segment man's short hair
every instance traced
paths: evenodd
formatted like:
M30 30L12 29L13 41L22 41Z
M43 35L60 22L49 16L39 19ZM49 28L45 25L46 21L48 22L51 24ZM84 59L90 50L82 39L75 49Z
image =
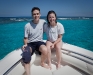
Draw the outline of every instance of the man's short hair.
M34 10L38 10L40 13L40 9L37 7L33 7L31 11L33 13Z

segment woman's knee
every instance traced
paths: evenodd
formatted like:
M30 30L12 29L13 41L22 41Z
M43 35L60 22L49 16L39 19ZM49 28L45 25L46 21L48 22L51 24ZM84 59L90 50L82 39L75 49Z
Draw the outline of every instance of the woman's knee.
M60 50L61 48L61 46L59 45L55 45L55 49L57 50Z

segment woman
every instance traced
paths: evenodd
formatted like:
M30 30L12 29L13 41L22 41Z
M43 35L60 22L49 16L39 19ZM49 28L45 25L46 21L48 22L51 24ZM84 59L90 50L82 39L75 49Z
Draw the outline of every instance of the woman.
M47 21L48 23L44 25L44 32L46 32L47 38L46 44L48 51L48 64L50 68L51 69L52 69L51 64L51 58L50 60L51 56L51 50L55 48L56 51L57 63L56 67L57 69L61 67L61 53L62 41L62 37L64 33L64 28L62 24L58 22L57 21L57 17L55 12L53 11L49 11L47 15Z

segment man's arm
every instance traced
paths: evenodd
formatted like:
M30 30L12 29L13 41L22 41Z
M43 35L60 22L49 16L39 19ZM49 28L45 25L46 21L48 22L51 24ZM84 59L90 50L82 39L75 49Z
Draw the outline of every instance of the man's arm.
M22 48L24 50L27 45L28 41L28 38L24 37L24 44Z
M27 45L28 41L28 38L26 37L24 37L24 45Z
M24 45L27 45L28 41L28 27L29 26L25 25L24 34L24 38L23 42L24 40Z
M43 28L43 33L45 33L47 25L47 23L44 19Z

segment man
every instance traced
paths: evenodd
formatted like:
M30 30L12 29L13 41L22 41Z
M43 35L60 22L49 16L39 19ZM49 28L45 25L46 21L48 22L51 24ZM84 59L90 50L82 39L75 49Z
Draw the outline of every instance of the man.
M24 54L23 53L23 58L25 58L27 58L25 57L29 55L27 55L25 49L27 46L31 46L30 47L31 56L35 51L35 50L39 50L41 53L41 66L46 68L50 68L44 63L46 58L47 58L47 49L44 42L41 41L43 41L42 37L43 39L43 25L45 22L45 20L40 20L40 15L41 17L40 13L40 9L37 7L33 7L31 11L33 19L32 21L31 19L31 22L26 24L25 27L25 31L24 35L25 33L24 38L23 52ZM28 60L30 58L28 57L27 59L27 61L26 63L24 59L23 59L24 65L25 71L26 69L26 74L29 75L30 75L30 60Z

